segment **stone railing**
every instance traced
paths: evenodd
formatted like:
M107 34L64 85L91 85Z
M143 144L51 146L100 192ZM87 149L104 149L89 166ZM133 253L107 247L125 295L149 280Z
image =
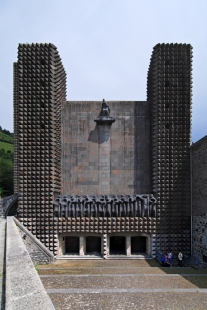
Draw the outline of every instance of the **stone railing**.
M91 196L87 195L83 196L75 195L70 195L62 197L58 196L54 202L54 213L55 217L65 217L63 218L71 217L75 218L76 217L156 217L156 199L150 194L145 195L105 195L99 196L95 195Z

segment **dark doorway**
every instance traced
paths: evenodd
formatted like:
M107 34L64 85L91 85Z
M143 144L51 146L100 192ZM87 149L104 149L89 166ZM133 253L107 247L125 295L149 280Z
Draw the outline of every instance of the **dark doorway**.
M68 253L75 254L79 254L79 237L67 236L65 238L65 252Z
M115 237L110 237L110 254L125 254L125 237L119 236L113 236Z
M86 237L86 254L100 254L101 252L101 237L89 236L91 237Z
M147 253L146 252L146 237L140 236L134 236L136 237L131 237L131 254Z

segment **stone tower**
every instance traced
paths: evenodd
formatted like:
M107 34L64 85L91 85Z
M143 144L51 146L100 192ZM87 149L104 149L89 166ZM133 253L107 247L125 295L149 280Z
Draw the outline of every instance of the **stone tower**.
M61 178L60 174L61 156L61 105L63 105L66 99L66 74L56 47L52 44L19 44L18 51L18 61L14 65L14 127L15 143L14 174L14 192L19 193L18 212L19 218L30 231L51 250L56 253L56 243L54 239L54 226L53 206L54 196L60 193L60 188Z
M191 142L191 131L192 79L192 48L190 44L157 44L153 50L148 73L147 99L150 103L151 107L151 181L152 191L155 195L157 199L157 226L156 230L157 248L163 251L170 249L175 253L180 249L185 253L189 255L190 247L190 156L189 149Z

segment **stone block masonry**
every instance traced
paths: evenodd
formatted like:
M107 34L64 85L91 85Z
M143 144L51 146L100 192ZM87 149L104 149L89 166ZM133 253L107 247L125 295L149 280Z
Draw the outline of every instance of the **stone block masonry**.
M207 267L207 136L204 137L192 145L190 149L191 153L191 162L192 164L191 169L192 195L192 245L193 255L198 256L200 266Z
M95 124L94 119L98 116L101 106L101 101L87 102L67 101L62 110L62 138L61 187L62 195L66 195L70 193L82 195L111 194L137 194L150 193L150 107L148 102L138 101L107 101L111 110L111 116L117 120L111 126L107 125L102 126Z

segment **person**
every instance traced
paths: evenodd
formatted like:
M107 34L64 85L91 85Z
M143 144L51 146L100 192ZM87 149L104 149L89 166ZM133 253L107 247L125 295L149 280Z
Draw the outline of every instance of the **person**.
M167 252L164 256L164 265L165 267L169 267L170 265L168 260L168 256Z
M170 264L171 268L172 266L172 252L170 250L168 253L168 260Z
M178 259L179 267L183 267L182 266L183 255L181 251L179 251L178 255Z
M163 255L161 258L162 267L164 267L164 264L165 260Z

